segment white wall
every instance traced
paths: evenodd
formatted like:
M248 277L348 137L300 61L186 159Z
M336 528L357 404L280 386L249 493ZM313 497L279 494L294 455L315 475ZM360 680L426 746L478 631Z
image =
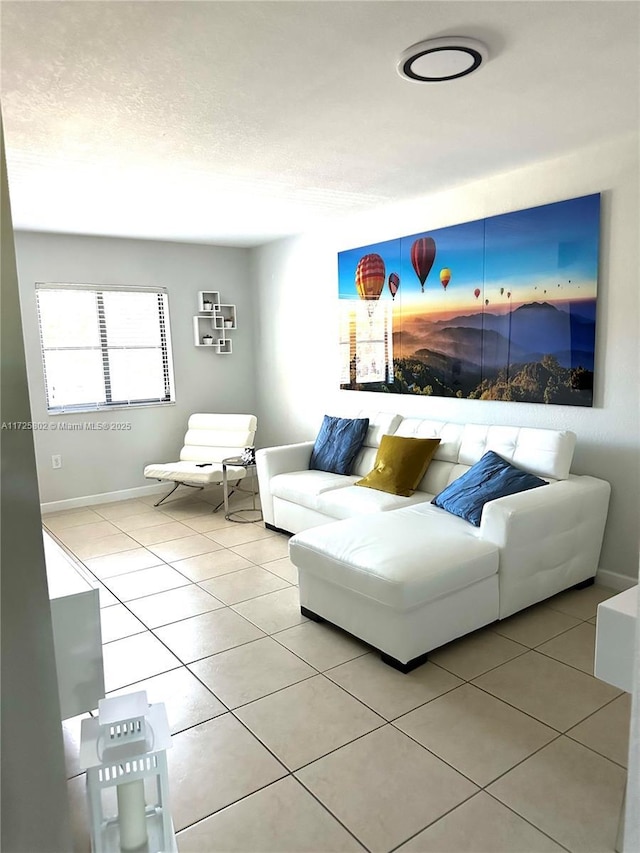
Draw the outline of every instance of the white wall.
M276 444L313 437L323 414L370 408L434 417L453 421L572 429L579 436L573 470L610 480L614 490L600 568L637 578L639 485L638 256L639 211L638 204L638 139L636 135L512 172L340 221L295 238L275 242L252 251L253 277L259 285L259 324L256 328L257 362L260 366L259 405L262 444ZM590 409L492 401L477 401L338 390L337 252L357 246L601 191L602 195L594 407Z
M249 250L188 244L24 232L16 232L16 250L32 415L35 423L127 422L132 424L131 431L114 432L36 430L34 434L41 499L43 503L112 492L155 483L144 479L142 474L145 463L177 459L189 414L199 411L255 413L252 330L254 309L249 274ZM143 286L162 286L168 289L176 391L176 405L95 413L80 413L52 416L47 415L34 289L37 281L129 284ZM197 293L201 290L219 290L223 302L237 304L238 330L232 332L233 354L220 356L212 349L194 347L192 318L197 310ZM62 454L63 468L53 471L51 464L51 454Z

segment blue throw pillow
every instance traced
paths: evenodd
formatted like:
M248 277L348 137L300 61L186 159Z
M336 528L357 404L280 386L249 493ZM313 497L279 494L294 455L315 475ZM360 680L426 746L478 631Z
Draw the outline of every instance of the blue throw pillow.
M369 418L355 419L341 418L325 415L312 452L309 468L339 474L350 474L354 460L364 441L369 425Z
M465 519L479 528L484 504L495 499L546 485L546 481L515 467L493 451L488 451L481 459L464 474L448 486L433 499L431 503L453 514Z

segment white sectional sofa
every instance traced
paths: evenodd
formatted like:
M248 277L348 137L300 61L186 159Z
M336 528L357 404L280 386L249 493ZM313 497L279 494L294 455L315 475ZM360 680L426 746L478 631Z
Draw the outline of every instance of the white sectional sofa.
M423 662L430 650L571 587L592 582L597 570L609 503L610 485L602 480L570 473L576 436L568 431L452 423L386 413L361 412L357 417L369 417L368 433L349 476L308 469L314 441L258 450L256 456L263 516L268 527L295 534L290 541L290 558L298 569L302 613L310 618L331 622L380 650L384 661L406 672ZM432 504L432 498L482 458L491 449L514 465L548 481L548 485L485 503L479 527ZM371 470L383 434L440 439L439 447L416 491L408 498L353 485Z

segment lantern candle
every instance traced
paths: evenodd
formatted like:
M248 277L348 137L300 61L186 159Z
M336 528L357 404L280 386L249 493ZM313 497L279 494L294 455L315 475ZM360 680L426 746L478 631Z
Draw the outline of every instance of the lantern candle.
M122 849L127 851L139 848L146 844L148 839L147 830L145 796L143 779L124 783L117 786L118 819L120 832L120 845Z

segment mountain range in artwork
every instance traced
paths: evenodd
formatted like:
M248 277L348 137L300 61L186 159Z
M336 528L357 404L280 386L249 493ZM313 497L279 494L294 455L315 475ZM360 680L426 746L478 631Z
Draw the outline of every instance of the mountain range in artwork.
M535 303L520 306L509 314L494 314L485 310L480 314L463 315L444 320L413 319L393 333L394 375L386 384L388 391L484 399L590 405L592 396L595 329L594 302L558 307L545 303Z
M493 400L592 406L595 354L597 267L599 223L599 195L594 195L428 232L436 252L427 275L416 263L419 253L412 250L425 236L415 235L340 253L338 257L340 296L341 389ZM357 293L351 284L354 269L359 277Z

